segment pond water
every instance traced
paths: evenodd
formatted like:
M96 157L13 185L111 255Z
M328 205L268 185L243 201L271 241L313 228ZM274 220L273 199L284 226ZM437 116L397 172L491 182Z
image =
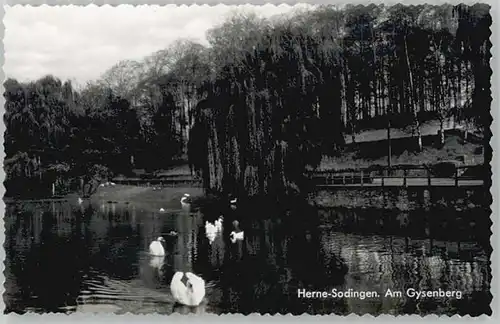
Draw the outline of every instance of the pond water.
M256 220L241 221L246 239L233 243L228 239L231 219L238 218L238 209L226 217L223 232L210 244L205 234L204 222L207 218L212 221L216 215L177 206L175 200L165 212L145 208L147 204L95 202L80 205L67 201L16 202L7 204L5 251L5 312L56 312L173 313L237 313L348 314L352 312L360 314L476 314L489 313L491 273L488 248L480 237L488 238L490 231L486 228L460 232L468 235L442 235L463 225L456 224L456 219L467 219L457 213L448 219L432 217L437 211L388 214L386 210L326 208L309 210L312 226L290 226L284 215L266 215L266 207L261 207L263 216ZM174 304L169 286L174 272L180 269L193 271L206 281L206 299L199 307L191 308ZM380 295L372 298L302 298L297 295L300 289L311 291L376 291ZM462 298L433 297L418 299L404 294L409 287L419 291L430 290L459 291ZM148 244L161 235L165 236L166 258L154 258L148 255ZM384 297L386 290L403 291L403 297ZM475 211L475 217L488 220L489 214ZM168 236L169 231L177 231L177 236Z

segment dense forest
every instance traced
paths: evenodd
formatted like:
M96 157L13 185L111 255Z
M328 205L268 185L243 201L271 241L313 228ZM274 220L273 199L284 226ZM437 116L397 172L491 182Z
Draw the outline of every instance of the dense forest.
M112 67L98 80L78 89L49 75L33 82L22 83L10 78L5 83L5 162L7 195L25 197L79 189L86 197L94 191L99 182L119 174L130 175L133 169L158 170L186 160L202 177L205 188L232 194L279 196L299 192L306 166L318 166L323 155L336 155L345 144L345 137L367 129L409 128L414 139L414 152L422 149L420 124L432 118L443 123L446 117L491 137L490 32L491 18L488 5L477 4L473 6L457 5L386 6L382 5L335 7L323 7L277 18L263 19L251 14L237 14L207 32L208 46L181 39L164 50L154 53L140 61L123 61Z

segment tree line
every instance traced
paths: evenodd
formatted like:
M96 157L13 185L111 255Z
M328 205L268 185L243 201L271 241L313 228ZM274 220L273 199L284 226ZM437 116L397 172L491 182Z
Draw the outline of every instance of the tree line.
M79 89L50 75L26 84L10 79L5 82L6 113L5 162L7 194L24 196L52 190L60 191L71 190L72 183L89 196L100 181L114 174L128 175L136 167L151 171L164 168L178 160L186 160L202 177L206 188L221 192L242 195L282 196L300 192L305 166L318 166L323 154L336 154L345 144L345 137L367 129L383 129L408 128L415 138L415 152L422 149L420 124L429 119L439 119L442 129L446 117L489 135L491 94L490 85L490 15L488 5L477 4L473 6L457 5L385 6L381 5L336 7L327 6L275 18L264 19L250 13L237 14L207 32L208 46L186 40L179 40L168 48L154 53L140 61L121 61L97 80Z

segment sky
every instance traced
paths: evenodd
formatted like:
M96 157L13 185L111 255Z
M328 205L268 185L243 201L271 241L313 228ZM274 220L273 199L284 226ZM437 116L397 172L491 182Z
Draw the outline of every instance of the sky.
M300 7L284 5L276 6L270 4L262 6L245 5L233 6L220 5L214 6L178 6L174 5L162 6L138 6L122 5L117 7L107 6L21 6L5 7L4 23L6 28L4 37L5 59L4 71L7 77L15 78L21 81L33 80L48 74L53 75L64 80L69 79L79 84L98 79L105 71L120 61L125 59L138 60L154 52L168 47L171 43L180 38L192 39L207 45L205 34L207 30L221 23L236 10L254 10L259 16L268 17L286 13Z

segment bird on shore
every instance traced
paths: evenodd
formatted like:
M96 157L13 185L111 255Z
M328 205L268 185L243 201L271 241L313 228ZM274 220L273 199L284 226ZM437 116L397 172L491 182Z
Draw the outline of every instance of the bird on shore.
M234 220L233 223L234 230L230 233L230 239L232 243L235 243L236 241L243 240L244 238L244 231L242 231L239 227L239 222L236 220Z
M196 306L200 305L205 295L205 281L201 277L197 276L190 272L176 272L172 278L170 286L171 292L175 300L179 303L188 306Z
M165 242L164 238L162 237L158 237L157 240L154 241L150 243L149 250L150 254L154 256L164 256L165 254L165 250L162 243Z
M182 205L189 205L191 202L191 198L189 194L185 193L181 199L180 201Z

